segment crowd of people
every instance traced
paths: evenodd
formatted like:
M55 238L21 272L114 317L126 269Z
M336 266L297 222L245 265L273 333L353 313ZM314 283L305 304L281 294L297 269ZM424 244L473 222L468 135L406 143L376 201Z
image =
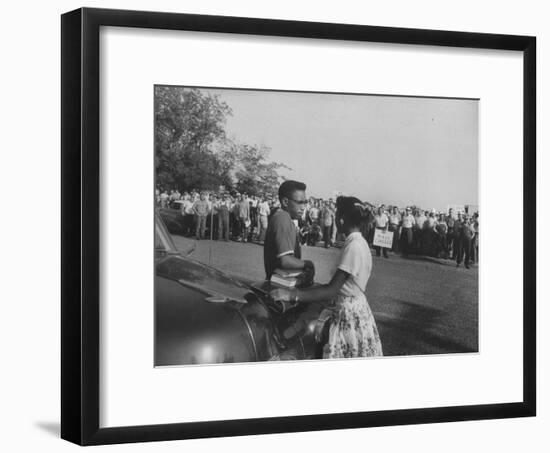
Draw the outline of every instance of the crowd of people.
M413 254L455 260L458 267L463 263L466 268L478 261L479 249L479 213L455 212L452 208L446 213L412 207L400 208L396 206L374 206L368 203L361 203L362 220L360 230L370 247L375 249L377 255L389 258L388 251L407 257ZM194 236L198 240L208 238L220 240L264 243L269 220L273 213L281 207L277 196L269 194L251 195L246 193L205 191L193 190L181 193L177 189L167 190L156 189L156 202L159 207L176 209L185 236ZM336 226L336 200L310 197L306 201L301 217L296 221L301 245L330 247L341 242ZM373 245L376 229L393 232L393 242L390 249Z
M471 215L449 209L446 213L422 210L416 207L376 206L353 197L340 196L335 199L306 197L306 184L298 181L284 181L275 195L238 193L193 190L181 193L174 189L169 192L158 188L155 201L162 212L170 208L182 226L184 235L193 236L198 240L205 239L252 241L263 245L266 281L271 281L274 275L295 273L302 280L293 287L276 285L269 290L270 299L279 303L283 312L302 303L322 303L324 308L315 327L315 340L324 347L321 355L325 358L379 356L384 353L375 320L366 298L366 288L373 264L370 250L374 248L377 255L389 258L388 252L399 253L404 257L415 254L454 259L459 267L463 261L466 268L478 259L479 216L477 212ZM301 248L306 245L330 247L334 245L341 248L338 266L329 283L314 286L315 263L302 257ZM385 247L379 246L377 230L381 230L386 238Z
M269 219L274 212L280 208L280 202L278 198L269 194L261 195L250 195L246 193L210 192L200 192L196 190L181 193L177 190L163 191L157 189L156 202L159 207L176 209L181 213L180 221L186 236L194 236L198 240L208 238L220 240L237 240L245 242L251 241L263 243ZM314 246L322 242L327 249L336 242L335 209L335 203L333 199L326 200L310 198L305 206L304 213L298 224L301 244Z
M375 209L372 222L365 230L366 239L371 245L376 229L393 232L393 241L391 249L394 252L401 252L404 257L414 254L456 260L458 268L464 261L464 266L468 269L470 264L478 262L479 254L479 212L471 214L460 211L456 212L451 207L447 213L431 211L408 207L402 210L394 206L388 209L383 205ZM388 248L383 248L384 257L388 257ZM381 252L380 247L375 247L377 255L380 256Z
M268 195L263 196L249 195L245 193L211 192L192 190L188 192L180 193L176 190L166 191L157 190L157 205L162 208L171 208L179 211L181 225L185 236L193 236L197 239L236 240L244 242L252 241L263 243L270 215L281 206L279 201Z

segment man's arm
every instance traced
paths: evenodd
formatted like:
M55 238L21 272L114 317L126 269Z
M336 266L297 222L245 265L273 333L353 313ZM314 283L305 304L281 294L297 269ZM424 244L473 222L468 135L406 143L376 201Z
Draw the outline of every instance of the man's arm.
M280 267L284 269L304 269L304 268L306 261L295 257L293 254L286 254L288 255L284 255L279 258Z
M302 260L297 258L292 254L286 254L279 258L279 267L283 269L298 270L302 270L304 277L304 286L309 286L314 283L315 271L315 267L312 261L308 260Z
M278 216L271 219L271 223L274 233L274 249L277 260L277 267L284 269L299 270L303 269L306 274L306 280L313 280L315 272L313 262L299 259L294 254L297 242L299 240L295 225L282 217Z

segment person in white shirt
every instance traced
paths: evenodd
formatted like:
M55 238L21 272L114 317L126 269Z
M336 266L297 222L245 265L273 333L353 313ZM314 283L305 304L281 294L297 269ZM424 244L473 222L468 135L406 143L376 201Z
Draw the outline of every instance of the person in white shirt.
M427 219L427 218L423 210L418 209L415 217L415 226L413 230L414 232L414 246L416 253L422 253L424 244L424 225Z
M210 195L210 211L207 222L208 228L211 228L210 235L211 238L219 238L219 214L218 209L221 203L221 199L217 198L219 197L215 193Z
M170 201L172 203L175 201L179 200L181 196L178 190L176 188L175 190L171 190L170 197L169 195Z
M407 207L404 215L401 222L402 229L401 234L401 246L403 257L407 257L412 250L413 240L413 229L416 223L415 217L411 213L411 208Z
M232 208L232 204L230 198L228 194L224 194L222 200L218 204L217 208L218 216L218 240L222 240L227 241L229 240L230 213Z
M336 220L338 227L347 236L337 269L329 284L303 289L276 289L269 293L274 300L295 305L302 302L318 302L332 300L330 322L327 341L323 349L323 358L341 358L383 356L383 350L375 320L366 298L365 292L372 269L372 259L369 247L360 231L362 212L362 202L354 197L338 197L336 204ZM322 341L322 329L316 329L316 341Z
M193 234L194 218L194 211L193 207L194 203L190 200L190 196L185 192L183 196L183 201L181 204L181 214L183 218L183 224L184 236L189 236Z
M333 245L336 241L337 229L336 225L336 221L334 218L334 222L332 228L331 242ZM332 198L329 200L329 204L331 208L334 213L336 212L336 207L333 199Z
M239 228L240 238L241 242L247 242L250 230L250 203L247 194L243 194L240 199L237 210L238 214Z
M265 236L268 225L268 218L270 214L270 207L268 202L261 196L257 206L258 220L259 242L263 244L265 240Z
M332 245L332 229L333 229L335 213L329 201L325 201L324 204L323 209L321 213L323 229L323 238L325 245L325 249Z
M448 228L444 214L440 213L438 216L437 223L436 227L435 227L438 239L439 250L440 254L445 258L448 256L447 253L448 248L447 245L447 236Z
M259 237L259 229L257 229L258 223L258 213L257 209L258 203L258 198L254 195L248 197L250 214L250 220L251 224L250 229L251 237L256 233L256 237L260 238Z
M160 195L159 197L160 199L160 203L162 208L166 208L168 205L169 196L165 189Z
M384 207L383 205L378 208L377 213L374 217L375 228L379 230L388 231L389 225L389 219L384 211ZM381 255L381 249L383 250L383 254L384 258L388 258L388 249L384 247L376 246L375 247L376 254L379 258Z
M401 216L396 206L392 206L391 213L389 216L389 231L394 233L392 245L392 250L394 253L398 251L399 237L399 229L401 221Z
M437 256L438 248L438 234L436 230L436 227L438 223L435 214L435 210L432 210L428 215L425 222L424 235L424 253L430 256Z
M311 225L318 224L319 220L320 210L318 206L318 202L315 200L311 206L308 212L309 220Z
M477 263L479 258L479 249L478 245L479 239L479 212L474 212L472 219L472 226L474 231L474 235L471 242L472 246L471 253L471 257L472 263Z

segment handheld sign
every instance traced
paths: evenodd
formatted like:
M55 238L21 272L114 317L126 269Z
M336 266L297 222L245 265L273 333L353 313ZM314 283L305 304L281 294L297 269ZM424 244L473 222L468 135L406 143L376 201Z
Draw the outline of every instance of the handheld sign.
M381 230L382 229L376 229L375 231L373 245L375 246L379 246L385 248L392 248L393 238L393 232Z

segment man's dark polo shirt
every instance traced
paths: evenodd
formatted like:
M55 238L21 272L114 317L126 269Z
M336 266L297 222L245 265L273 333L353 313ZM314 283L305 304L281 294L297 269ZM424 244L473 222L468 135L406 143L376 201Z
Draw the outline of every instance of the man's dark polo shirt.
M274 270L280 267L279 259L283 256L293 254L296 258L301 259L301 249L298 235L298 231L288 212L282 209L278 209L269 220L264 246L264 264L266 275L266 279L270 279Z

